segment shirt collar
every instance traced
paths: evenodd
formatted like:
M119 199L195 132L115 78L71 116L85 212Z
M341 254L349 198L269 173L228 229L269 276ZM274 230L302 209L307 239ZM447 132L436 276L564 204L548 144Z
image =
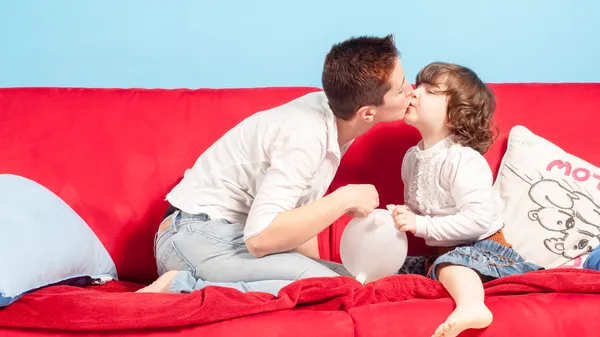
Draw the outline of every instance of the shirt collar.
M338 130L335 116L330 106L326 97L323 92L324 98L322 102L322 112L325 118L327 129L328 136L327 139L327 151L335 154L339 157L341 157L341 152L344 151L344 153L352 142L348 142L341 150L338 141Z
M419 159L425 159L433 157L440 153L447 151L450 147L454 144L452 134L443 139L438 142L429 148L424 150L422 149L423 145L423 141L422 140L417 144L416 149L416 157Z

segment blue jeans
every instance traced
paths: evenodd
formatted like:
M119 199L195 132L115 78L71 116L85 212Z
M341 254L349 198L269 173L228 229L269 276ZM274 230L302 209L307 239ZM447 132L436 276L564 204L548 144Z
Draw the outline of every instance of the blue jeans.
M436 271L438 266L443 264L460 265L474 270L487 281L510 275L521 274L542 269L541 267L526 261L513 249L491 240L481 240L469 244L461 245L446 253L439 256L420 256L408 257L398 274L418 274L429 277L434 280L438 280Z
M598 246L592 251L586 260L583 265L584 268L593 270L600 271L600 246Z
M342 265L328 261L312 259L296 252L289 252L269 255L258 259L249 253L243 240L244 225L231 223L223 219L212 219L206 214L193 215L178 210L163 220L155 239L154 250L159 276L170 270L179 271L171 283L171 292L190 292L210 285L234 288L244 292L253 291L265 292L277 295L280 289L299 279L319 277L351 276Z
M525 261L514 249L504 246L497 242L490 240L481 240L466 245L462 245L457 247L451 251L442 255L435 260L430 270L428 277L437 280L436 270L438 266L442 264L459 265L473 269L488 280L495 279L506 276L525 273L542 269L541 267L529 262Z

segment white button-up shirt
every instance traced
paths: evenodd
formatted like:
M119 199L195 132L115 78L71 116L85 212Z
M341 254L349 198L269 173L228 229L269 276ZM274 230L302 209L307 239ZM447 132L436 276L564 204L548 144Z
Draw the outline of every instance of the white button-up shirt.
M498 211L499 198L492 187L493 177L491 169L483 156L471 148L454 143L451 135L428 149L420 150L422 142L408 150L403 160L401 173L405 188L404 192L405 204L417 215L416 224L416 236L423 238L429 246L453 246L483 239L499 231L504 226Z
M192 168L186 170L183 179L166 197L171 204L185 212L193 214L206 213L213 219L221 218L233 223L245 223L244 241L264 231L278 214L314 202L325 194L338 168L342 154L348 147L350 142L340 149L336 122L323 91L305 95L279 107L257 113L247 118L226 133L199 157Z

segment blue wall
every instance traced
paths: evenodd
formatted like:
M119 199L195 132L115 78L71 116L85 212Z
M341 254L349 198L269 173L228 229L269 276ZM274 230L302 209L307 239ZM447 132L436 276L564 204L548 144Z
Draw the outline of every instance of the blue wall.
M412 82L419 68L434 60L457 62L472 67L488 82L600 82L600 1L592 0L426 0L373 0L368 7L365 0L304 0L300 1L266 0L235 1L177 0L154 1L150 0L2 0L0 6L0 87L30 86L137 87L155 88L242 87L299 85L320 86L320 73L325 54L332 44L353 35L394 33L403 57L408 77Z

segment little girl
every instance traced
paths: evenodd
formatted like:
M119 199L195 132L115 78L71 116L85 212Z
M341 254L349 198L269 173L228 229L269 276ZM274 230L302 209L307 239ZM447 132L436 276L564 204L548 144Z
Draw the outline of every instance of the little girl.
M405 206L391 206L397 229L425 239L427 245L437 248L435 256L427 260L421 258L421 273L442 283L456 303L456 308L434 333L435 337L449 337L471 328L484 328L490 325L494 317L484 303L483 282L504 276L537 270L542 268L525 261L506 241L502 233L503 224L496 211L496 201L492 187L492 172L482 154L488 150L493 141L492 118L495 107L495 99L492 93L472 70L458 65L445 63L431 63L418 73L416 81L417 86L403 121L419 130L422 139L419 143L407 151L402 164L402 177L405 187L404 194ZM400 273L415 272L415 259L408 259Z

